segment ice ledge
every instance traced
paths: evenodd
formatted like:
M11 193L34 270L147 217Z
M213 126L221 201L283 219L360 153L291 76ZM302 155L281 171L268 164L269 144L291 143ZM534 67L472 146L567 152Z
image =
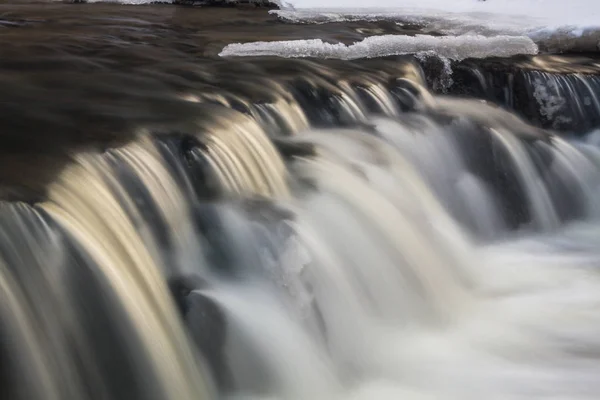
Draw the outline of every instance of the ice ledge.
M408 36L400 35L383 35L370 37L351 45L326 43L319 39L306 40L239 43L227 45L219 55L223 57L240 56L275 56L289 58L300 58L304 57L321 58L330 58L347 60L363 58L372 58L396 55L414 54L426 52L432 52L442 57L457 60L470 58L507 57L521 54L534 55L538 53L538 47L529 37L521 36L497 36L493 37L475 36L446 36L440 37L425 35Z

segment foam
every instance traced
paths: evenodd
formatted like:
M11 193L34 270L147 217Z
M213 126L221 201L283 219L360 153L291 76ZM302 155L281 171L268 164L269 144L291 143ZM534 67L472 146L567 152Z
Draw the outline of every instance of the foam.
M433 52L439 56L455 60L461 60L467 58L505 57L520 54L537 54L538 50L537 46L529 37L499 36L495 37L473 36L453 36L437 37L426 35L409 36L397 35L371 36L351 45L326 43L319 39L306 40L239 43L227 45L219 55L223 57L234 56L276 56L288 58L310 57L321 58L332 58L348 60L352 59L382 57L394 55L415 54L426 52Z

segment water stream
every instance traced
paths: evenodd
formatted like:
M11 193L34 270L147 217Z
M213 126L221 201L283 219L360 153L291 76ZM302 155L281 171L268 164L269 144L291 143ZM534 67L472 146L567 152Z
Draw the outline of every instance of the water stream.
M7 139L7 148L25 156L52 148L53 163L35 162L39 171L54 165L40 195L24 196L35 174L22 172L20 186L0 206L0 386L6 399L50 400L334 399L504 399L597 399L600 394L600 274L600 133L591 124L567 137L545 127L513 103L437 93L428 87L426 68L412 57L349 61L259 59L218 61L208 58L203 70L190 64L141 63L141 53L74 58L74 70L84 61L98 61L86 82L73 73L51 106L31 102L31 108L13 115L11 129L64 129L57 142L39 135L41 150L27 144L28 136ZM564 118L597 121L598 76L526 71L524 81L546 118L559 111L556 97L569 109ZM14 95L15 102L53 95L60 79L32 69L22 73L6 61L4 73L30 83ZM471 85L492 85L479 69ZM72 139L81 126L90 128L85 140ZM135 78L125 87L121 71L130 71Z

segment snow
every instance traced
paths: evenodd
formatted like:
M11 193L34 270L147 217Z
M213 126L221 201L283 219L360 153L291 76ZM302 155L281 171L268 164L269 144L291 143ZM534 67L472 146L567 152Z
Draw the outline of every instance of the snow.
M472 36L527 36L544 49L550 43L556 51L598 51L600 47L600 0L379 0L373 1L355 0L271 0L283 9L273 11L281 20L296 23L320 23L365 20L369 21L390 20L400 24L416 24L423 27L423 33L436 33L451 36L467 35ZM128 4L145 4L156 0L86 0L90 2L106 1ZM174 0L164 0L161 2L171 2Z
M380 0L374 1L354 0L271 0L283 9L275 12L283 19L295 22L304 22L309 23L354 20L374 20L389 19L409 22L422 21L441 32L449 35L472 34L497 35L496 34L533 36L541 32L546 35L551 31L560 29L561 33L568 32L572 35L581 35L590 30L600 30L600 0L409 0ZM108 1L129 4L146 4L156 0L86 0L90 2ZM161 2L172 2L172 0L165 0Z
M431 13L449 13L453 14L476 13L486 13L506 16L511 15L527 16L529 19L562 25L577 24L582 25L590 24L594 25L599 24L598 18L600 14L600 2L596 0L491 0L484 1L472 0L383 0L367 3L363 0L329 0L325 1L313 0L292 0L292 7L298 10L314 9L319 10L343 10L366 12L382 12L389 13L416 10L422 15L427 15ZM365 4L369 5L365 9Z
M397 35L380 35L366 38L362 41L351 45L326 43L319 39L305 40L240 43L227 45L219 55L223 57L232 56L276 56L290 58L302 57L333 58L347 60L351 59L381 57L394 55L413 54L433 52L442 57L455 60L470 58L507 57L518 54L537 54L538 50L537 46L529 37L499 36L494 37L474 36L451 36L437 37L426 35L409 36Z
M324 22L354 20L393 20L411 22L422 22L444 34L482 34L489 35L500 34L521 35L526 34L531 36L541 31L546 32L558 29L581 35L586 30L596 30L600 28L600 0L484 0L381 0L365 9L365 2L358 0L294 0L292 5L281 11L275 11L281 18L296 22Z

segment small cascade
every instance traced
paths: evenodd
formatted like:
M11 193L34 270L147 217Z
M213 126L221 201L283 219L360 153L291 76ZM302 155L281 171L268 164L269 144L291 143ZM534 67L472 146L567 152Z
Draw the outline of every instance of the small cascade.
M483 98L514 110L529 121L540 127L573 133L588 132L600 126L600 104L598 96L600 92L600 71L597 66L560 64L560 59L547 62L535 60L510 65L501 61L480 63L470 62L459 63L453 66L455 82L449 91L450 93ZM569 60L561 60L565 63Z
M199 360L195 359L182 328L164 278L191 267L185 263L191 261L195 267L201 259L201 254L196 249L197 243L189 247L190 219L185 206L186 202L165 168L157 164L158 154L151 144L143 141L108 153L104 156L82 155L77 165L64 171L60 179L50 188L48 201L40 206L55 223L63 229L79 250L91 261L98 279L113 292L115 305L127 320L115 325L129 326L126 336L140 347L136 360L150 375L140 378L154 382L157 388L148 387L156 398L195 398L208 395L210 387L201 375Z
M0 205L0 332L2 336L0 382L13 399L99 399L182 400L218 398L299 399L395 399L405 396L455 399L478 398L489 389L502 398L518 398L520 392L542 397L554 392L575 400L595 398L600 392L597 382L598 317L586 311L598 305L598 220L600 213L600 141L596 132L570 139L529 123L508 108L518 109L523 91L502 109L488 95L497 89L479 68L471 79L483 99L438 95L426 88L427 75L412 58L356 61L352 62L292 60L279 63L269 60L235 63L219 72L185 75L195 84L169 92L168 100L190 112L180 120L145 119L118 145L74 151L70 161L48 186L44 200L30 204L5 202ZM596 78L526 71L513 84L527 80L533 99L595 93ZM593 121L595 110L582 99L578 117ZM256 71L245 82L232 84L230 77L241 70ZM536 79L558 83L554 92L534 88ZM581 291L569 298L549 277ZM564 344L571 338L584 340L590 351ZM455 68L450 92L462 79ZM563 376L578 372L576 385ZM551 248L552 260L539 255Z
M222 117L219 121L215 121L215 126L207 129L199 139L200 144L204 151L199 151L197 146L188 149L189 159L195 163L206 163L214 175L212 180L220 184L223 193L242 195L247 194L254 194L268 196L285 196L288 192L285 167L281 158L261 127L254 120L236 112L231 112Z
M539 121L542 126L549 125L555 129L576 129L582 131L588 131L600 126L600 100L598 96L600 92L600 76L587 76L579 74L554 75L543 72L532 71L525 74L524 78L527 84L529 98L534 99L539 107Z

